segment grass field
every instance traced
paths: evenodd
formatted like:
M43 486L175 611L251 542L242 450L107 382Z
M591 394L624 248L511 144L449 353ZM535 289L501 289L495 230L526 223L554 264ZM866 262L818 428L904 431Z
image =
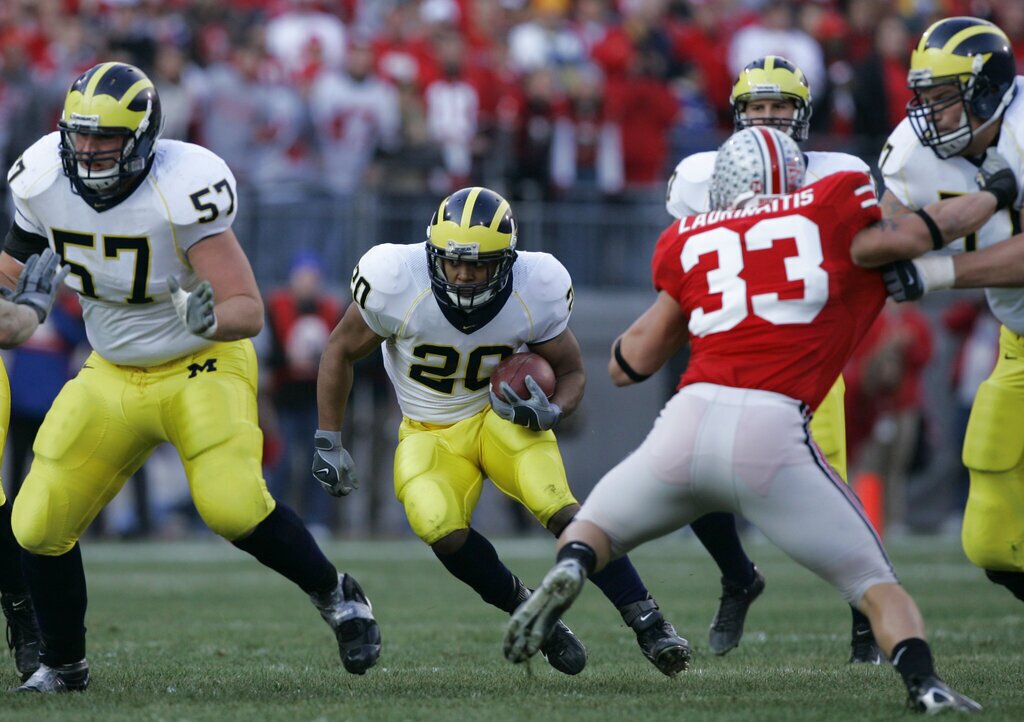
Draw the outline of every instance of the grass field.
M511 666L500 654L505 618L448 575L424 546L414 541L339 542L328 545L329 556L357 577L371 596L382 627L384 651L378 666L361 678L342 670L330 632L301 592L226 544L218 541L133 544L84 544L90 588L89 636L93 683L88 693L53 697L6 695L0 705L1 720L288 720L441 720L474 721L535 720L575 722L582 720L888 720L915 717L903 709L904 689L893 669L847 666L849 613L833 590L765 544L752 543L752 553L769 580L765 595L752 607L743 644L722 659L708 653L705 633L717 602L718 582L712 565L692 537L677 536L643 548L633 557L668 617L696 649L691 671L669 681L641 657L633 636L595 588L588 589L566 617L591 652L587 669L577 677L563 677L539 658L527 665ZM984 705L986 720L1024 720L1024 609L1008 592L992 585L964 559L955 539L908 539L889 544L898 572L924 611L941 675ZM552 542L540 538L496 542L507 563L530 583L536 583L551 563ZM7 659L0 669L0 685L15 686L13 664Z

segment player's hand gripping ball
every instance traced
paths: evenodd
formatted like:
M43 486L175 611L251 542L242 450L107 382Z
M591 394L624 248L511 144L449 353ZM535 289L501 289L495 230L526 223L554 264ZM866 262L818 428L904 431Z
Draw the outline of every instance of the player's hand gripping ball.
M501 418L536 431L551 429L561 417L561 409L548 400L554 392L556 384L554 371L544 357L531 353L519 353L506 358L495 369L491 377L490 395L492 408Z

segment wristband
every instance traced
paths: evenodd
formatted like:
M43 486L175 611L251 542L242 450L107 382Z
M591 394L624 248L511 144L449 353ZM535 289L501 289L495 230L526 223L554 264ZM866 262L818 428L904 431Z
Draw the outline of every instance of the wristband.
M945 243L942 235L937 225L929 214L923 208L914 211L922 220L926 225L930 233L934 250L938 250L944 247Z
M930 256L918 258L913 261L922 279L925 292L950 289L954 287L956 279L954 260L953 256Z
M652 374L640 374L633 369L624 358L621 352L621 338L616 340L613 349L613 354L617 363L630 380L636 383L639 383L649 378Z

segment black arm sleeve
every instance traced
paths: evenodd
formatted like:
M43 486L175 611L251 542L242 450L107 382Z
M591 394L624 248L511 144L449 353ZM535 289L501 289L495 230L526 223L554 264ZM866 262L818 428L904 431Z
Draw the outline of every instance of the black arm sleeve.
M4 241L3 251L7 252L12 257L23 263L34 254L40 253L48 247L48 240L43 236L26 231L13 222L11 228Z

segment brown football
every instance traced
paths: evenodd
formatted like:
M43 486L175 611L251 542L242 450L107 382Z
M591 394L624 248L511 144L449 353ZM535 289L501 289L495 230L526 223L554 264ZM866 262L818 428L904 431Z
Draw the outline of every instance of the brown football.
M514 392L522 399L528 398L530 393L525 384L525 378L528 374L534 379L546 395L550 398L555 391L556 381L554 371L546 359L536 353L524 352L514 354L505 358L493 371L491 377L491 387L495 394L504 399L500 389L501 382L508 383Z

